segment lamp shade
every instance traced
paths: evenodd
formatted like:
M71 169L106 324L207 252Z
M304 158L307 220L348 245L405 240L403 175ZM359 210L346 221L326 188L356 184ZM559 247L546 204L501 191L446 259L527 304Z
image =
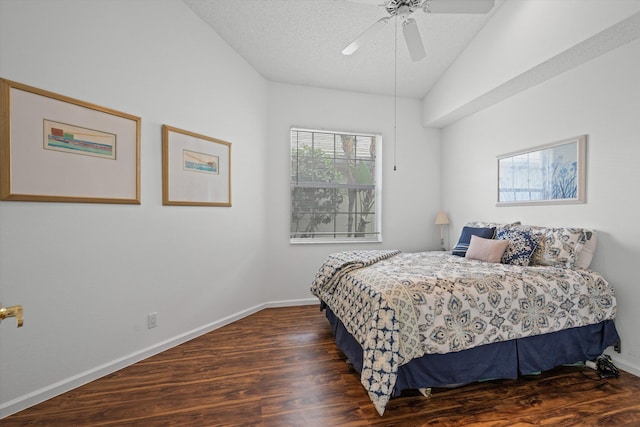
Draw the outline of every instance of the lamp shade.
M449 220L447 214L443 211L439 211L437 214L435 221L435 224L438 225L442 225L449 224Z

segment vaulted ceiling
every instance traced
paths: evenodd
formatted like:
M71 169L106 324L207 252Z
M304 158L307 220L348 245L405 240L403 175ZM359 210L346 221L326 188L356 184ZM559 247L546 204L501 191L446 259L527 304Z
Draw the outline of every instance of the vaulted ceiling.
M399 27L396 45L396 28L395 19L379 31L352 56L341 55L342 49L380 18L389 15L380 4L384 0L183 0L236 51L263 76L270 81L368 93L394 95L421 99L499 8L503 0L496 0L496 6L487 14L426 14L421 9L412 14L417 23L428 56L418 62L412 62Z

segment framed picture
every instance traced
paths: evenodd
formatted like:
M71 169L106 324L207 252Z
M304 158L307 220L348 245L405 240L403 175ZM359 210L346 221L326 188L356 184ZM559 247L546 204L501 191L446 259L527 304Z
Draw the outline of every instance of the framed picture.
M175 128L167 125L162 125L163 187L163 205L204 206L231 206L231 143L214 138Z
M0 200L23 201L109 203L140 204L140 118L131 115L4 79L0 79L0 193Z
M541 204L554 204L585 203L586 199L585 195L586 175L585 169L586 157L586 135L572 138L522 151L506 154L498 157L498 206L503 206Z

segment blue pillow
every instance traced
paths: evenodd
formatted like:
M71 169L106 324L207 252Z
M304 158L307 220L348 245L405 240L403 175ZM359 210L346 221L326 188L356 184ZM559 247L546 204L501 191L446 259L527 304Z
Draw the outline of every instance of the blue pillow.
M467 251L469 247L471 236L475 235L482 238L491 239L493 238L496 229L495 227L489 228L476 228L472 227L464 226L460 237L457 244L453 249L452 254L458 256L465 257Z
M504 253L501 261L503 264L507 264L523 266L528 266L532 255L539 243L541 236L526 231L502 229L497 232L496 240L508 240L509 244Z

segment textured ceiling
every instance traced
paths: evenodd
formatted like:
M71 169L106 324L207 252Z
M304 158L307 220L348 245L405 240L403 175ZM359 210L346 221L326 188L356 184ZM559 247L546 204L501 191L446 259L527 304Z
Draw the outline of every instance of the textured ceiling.
M487 15L455 14L426 14L419 10L411 16L417 21L428 56L420 62L412 62L399 28L397 48L397 69L394 59L396 48L394 33L395 19L352 56L342 56L341 50L377 20L388 15L378 4L383 0L183 0L236 51L263 76L271 81L369 93L394 95L421 99L501 5L502 0L497 0L494 9ZM397 88L394 78L397 74Z

